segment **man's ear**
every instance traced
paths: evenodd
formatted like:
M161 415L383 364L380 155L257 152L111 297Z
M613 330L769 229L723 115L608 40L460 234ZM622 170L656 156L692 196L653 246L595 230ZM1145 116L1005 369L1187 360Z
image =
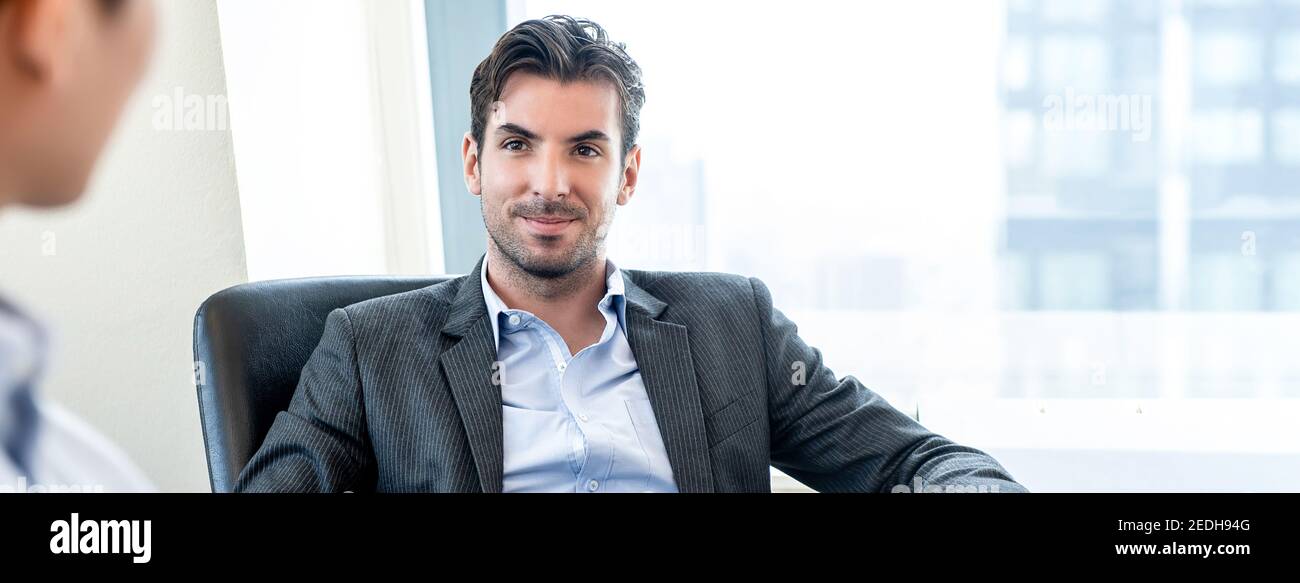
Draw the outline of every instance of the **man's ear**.
M4 42L10 44L7 48L19 70L37 80L50 84L58 84L69 75L68 71L74 63L78 46L88 32L83 0L10 0L12 5L0 25L7 29Z
M618 195L617 204L625 206L634 193L638 178L641 159L641 149L639 145L634 145L625 157L624 167L621 186Z
M478 146L470 132L466 132L463 139L462 146L462 156L464 168L464 177L466 185L469 191L476 196L481 196L482 190L478 149Z

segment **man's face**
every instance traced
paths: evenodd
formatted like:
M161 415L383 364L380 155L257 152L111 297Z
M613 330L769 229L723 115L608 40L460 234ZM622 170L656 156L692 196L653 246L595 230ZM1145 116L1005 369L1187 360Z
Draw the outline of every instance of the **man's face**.
M488 113L482 144L476 144L467 133L463 148L467 187L480 198L485 225L493 244L516 265L535 277L558 278L586 265L603 254L605 240L618 205L626 204L634 189L640 154L639 147L621 157L620 100L614 85L598 81L562 83L533 74L517 72L509 77L498 101Z
M0 53L0 121L7 135L2 138L7 149L11 185L19 203L35 206L61 205L76 199L82 192L126 102L145 69L153 48L154 18L152 0L127 0L110 13L97 1L49 2L38 0L10 0L0 4L0 37L6 42Z

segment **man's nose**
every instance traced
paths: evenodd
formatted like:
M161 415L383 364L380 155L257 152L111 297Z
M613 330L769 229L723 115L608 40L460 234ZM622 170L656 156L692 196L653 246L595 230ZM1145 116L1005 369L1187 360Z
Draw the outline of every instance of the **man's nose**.
M533 194L548 200L555 200L570 193L570 185L562 154L553 153L541 158L539 164L534 170L533 185Z

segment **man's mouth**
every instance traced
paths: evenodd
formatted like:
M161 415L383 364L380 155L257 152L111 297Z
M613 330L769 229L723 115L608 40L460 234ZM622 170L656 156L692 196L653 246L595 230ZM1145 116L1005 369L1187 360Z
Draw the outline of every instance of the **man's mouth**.
M540 216L538 217L524 217L528 220L547 224L564 223L573 220L572 218L564 217L552 217Z
M575 219L567 217L549 216L539 216L537 217L522 217L529 228L534 234L546 236L561 234Z

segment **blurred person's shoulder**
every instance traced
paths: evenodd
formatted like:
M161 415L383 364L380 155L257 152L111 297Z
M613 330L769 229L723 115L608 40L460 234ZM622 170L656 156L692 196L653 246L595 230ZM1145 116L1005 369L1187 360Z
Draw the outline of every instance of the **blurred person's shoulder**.
M106 493L157 492L155 485L124 451L91 425L55 401L37 396L40 423L38 437L35 441L31 465L32 481L28 485L29 491L56 493L61 492L101 492Z
M105 436L62 406L42 396L37 389L45 351L44 332L39 323L12 303L0 296L0 396L0 407L9 407L20 392L30 395L35 411L28 468L20 470L7 459L0 473L0 491L20 492L154 492L156 488L127 455ZM16 409L0 410L0 426L18 422Z

